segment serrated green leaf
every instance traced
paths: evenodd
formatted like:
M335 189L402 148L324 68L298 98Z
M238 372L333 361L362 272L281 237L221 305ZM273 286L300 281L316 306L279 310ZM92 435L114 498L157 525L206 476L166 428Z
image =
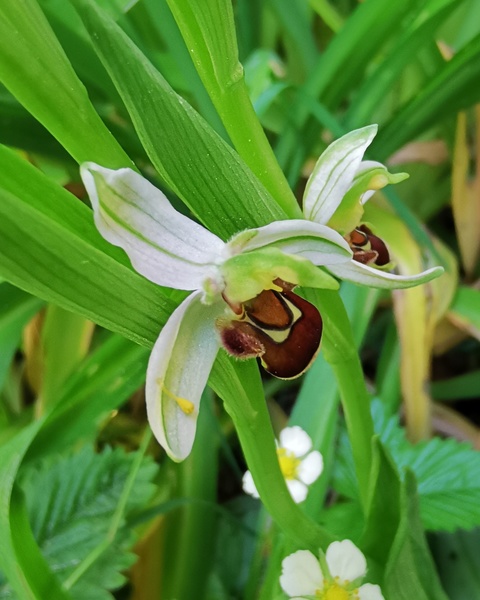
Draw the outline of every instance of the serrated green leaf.
M0 546L0 569L7 578L11 587L21 600L42 600L46 598L53 600L71 600L71 596L61 588L59 581L55 577L34 541L27 517L22 496L15 484L16 476L24 454L41 425L41 421L37 421L26 428L6 444L0 448L0 479L2 483L0 487L0 530L2 534L2 542Z
M382 441L391 453L395 463L399 469L410 468L418 481L418 491L420 498L420 514L425 528L429 530L453 531L457 528L470 528L480 525L480 512L477 508L480 504L480 454L467 443L460 443L453 439L444 439L436 438L413 445L407 441L404 429L398 426L398 416L388 418L380 401L375 401L372 406L375 428ZM357 494L355 481L353 477L352 461L347 439L343 436L335 483L336 489L350 498L356 498Z
M91 447L86 446L78 454L63 458L45 461L39 467L26 469L22 474L22 483L33 533L48 563L59 579L64 582L81 561L107 537L109 527L134 459L135 454L126 454L120 449L113 450L107 449L96 455ZM94 563L71 589L72 598L80 600L99 600L114 598L104 590L118 588L124 581L121 571L131 566L135 559L129 552L133 540L132 533L122 526L116 537L100 557L98 563ZM129 496L126 507L125 518L148 502L154 490L151 480L158 470L153 461L144 459L135 479L134 492Z
M242 229L285 218L285 214L241 159L237 155L183 99L178 96L129 38L89 0L73 0L90 34L94 45L123 99L139 136L153 164L168 184L183 200L207 227L225 239ZM138 89L143 89L142 94L138 94Z

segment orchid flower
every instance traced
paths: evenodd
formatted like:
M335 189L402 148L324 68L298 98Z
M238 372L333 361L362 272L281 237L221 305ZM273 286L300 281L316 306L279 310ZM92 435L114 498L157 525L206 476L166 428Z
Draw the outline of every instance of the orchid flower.
M379 256L388 252L382 240L355 225L362 214L362 204L372 191L399 179L378 163L360 162L375 133L374 125L347 135L332 144L320 158L307 185L304 203L305 220L287 220L240 232L226 242L174 209L164 194L132 169L111 170L92 163L82 164L81 175L92 204L96 226L106 240L124 249L136 271L156 284L192 292L171 315L156 341L149 360L146 382L147 415L154 435L173 460L182 461L190 452L194 439L200 399L219 348L240 359L259 358L264 368L274 376L286 379L297 377L307 369L318 352L322 331L322 318L314 306L293 292L296 285L315 288L338 289L338 282L322 266L336 276L374 287L407 287L428 281L442 272L442 268L434 268L412 277L402 277L379 270Z
M327 225L341 234L349 244L353 253L351 262L327 266L328 271L340 278L372 287L391 289L409 287L426 282L443 273L443 267L435 267L413 276L403 276L388 272L393 266L386 243L380 238L373 234L368 223L362 223L363 207L373 194L390 183L395 184L408 177L406 173L392 174L379 162L362 160L364 153L377 133L377 125L370 125L347 134L330 144L318 160L307 183L303 200L303 211L306 219L321 224Z
M360 585L366 574L367 568L366 560L363 554L349 539L341 541L335 541L328 546L326 553L321 552L318 559L310 551L300 550L290 555L283 560L280 584L283 590L291 600L313 599L318 600L385 600L378 585L368 583Z
M298 426L284 428L280 433L277 445L277 452L280 468L292 497L296 503L304 502L308 492L308 486L318 479L323 469L323 458L320 452L312 449L312 440L304 430ZM250 470L245 472L242 482L243 490L254 497L260 498Z
M282 221L238 233L226 243L205 228L175 210L163 193L132 169L109 170L91 162L81 166L81 175L92 204L96 226L105 239L125 250L135 270L155 284L192 292L171 315L155 343L148 364L146 383L146 399L148 418L154 434L172 460L181 461L188 455L193 444L200 399L219 348L223 346L228 353L239 358L259 357L265 369L277 377L289 379L300 375L310 364L318 351L322 329L322 320L316 308L291 290L297 285L337 290L338 282L326 272L314 266L349 262L352 252L342 236L327 226L303 220Z

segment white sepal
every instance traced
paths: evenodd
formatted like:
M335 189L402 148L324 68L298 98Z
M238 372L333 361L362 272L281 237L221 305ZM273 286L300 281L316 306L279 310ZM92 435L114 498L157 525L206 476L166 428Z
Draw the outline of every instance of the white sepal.
M352 260L348 263L332 265L328 265L327 268L333 275L342 279L371 287L383 289L400 289L412 287L429 281L441 275L444 271L443 267L434 267L424 271L415 275L396 275L361 263L357 261Z
M81 167L81 175L92 204L96 226L104 238L111 243L124 249L130 259L135 270L154 283L179 289L192 290L201 288L203 280L210 275L225 246L223 241L203 227L175 210L164 194L146 179L131 169L109 170L93 163L84 163Z
M160 333L149 359L146 382L146 400L148 420L155 436L172 460L177 461L184 460L190 452L193 444L201 396L206 384L219 347L214 325L215 319L223 308L221 304L207 306L201 303L201 292L194 292L183 301L173 313Z
M247 252L270 247L274 247L287 254L300 256L309 260L316 266L344 262L351 257L351 250L342 236L331 228L317 223L300 219L274 222L262 227L242 232L234 236L228 243L228 247L232 254Z
M306 219L326 225L335 212L351 185L367 148L372 141L377 131L377 125L371 125L366 127L352 131L330 144L318 160L308 181L305 191L303 205L303 209Z

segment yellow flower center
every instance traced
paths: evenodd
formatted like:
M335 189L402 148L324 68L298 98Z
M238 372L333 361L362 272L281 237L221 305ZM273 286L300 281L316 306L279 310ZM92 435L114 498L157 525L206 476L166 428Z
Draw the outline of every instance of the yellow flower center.
M277 453L281 470L284 477L289 480L294 479L297 477L298 468L301 461L293 453L288 451L284 448L278 448Z
M330 581L324 580L324 588L316 592L316 596L321 600L358 600L358 588L350 591L338 583L338 577L334 581Z

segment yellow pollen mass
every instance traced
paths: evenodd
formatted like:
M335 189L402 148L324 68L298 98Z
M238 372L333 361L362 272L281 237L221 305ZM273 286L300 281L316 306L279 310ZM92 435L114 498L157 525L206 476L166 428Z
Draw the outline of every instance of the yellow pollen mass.
M192 402L184 398L178 396L172 393L164 384L162 379L157 379L157 382L161 389L162 393L163 393L176 402L179 407L186 415L190 415L194 412L195 406Z
M283 448L278 448L277 453L281 471L285 479L294 479L297 477L298 469L301 461L292 453Z
M320 600L353 600L354 597L351 596L350 592L336 583L332 583L326 588L320 592L318 596Z

